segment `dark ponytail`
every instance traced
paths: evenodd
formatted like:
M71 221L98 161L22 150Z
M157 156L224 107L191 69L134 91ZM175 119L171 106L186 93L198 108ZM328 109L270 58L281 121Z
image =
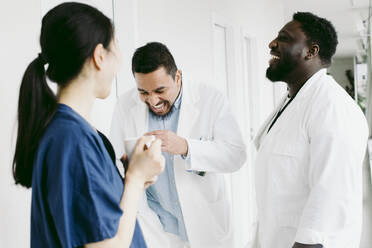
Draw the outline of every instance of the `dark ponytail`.
M57 108L57 100L55 95L48 85L46 79L46 75L52 81L57 83L59 87L64 87L73 79L78 76L86 60L91 57L97 44L102 44L107 50L113 37L113 27L111 21L97 9L85 4L71 2L61 4L50 10L43 18L40 38L41 52L37 58L30 63L25 72L21 84L18 105L18 129L16 147L13 162L13 174L16 184L20 184L28 188L32 186L32 179L33 165L39 142L48 124L52 119ZM49 64L47 70L44 69L45 64Z
M19 183L27 188L31 187L32 169L31 163L33 163L35 153L36 153L37 146L43 131L53 115L55 111L57 103L56 98L54 94L47 84L44 66L45 62L40 55L28 66L22 80L19 97L18 106L18 130L16 147L13 165L13 175L16 183Z

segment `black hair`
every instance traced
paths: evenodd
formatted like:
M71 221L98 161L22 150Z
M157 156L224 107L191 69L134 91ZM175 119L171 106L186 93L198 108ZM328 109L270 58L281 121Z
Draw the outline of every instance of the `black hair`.
M323 63L330 64L332 57L335 53L338 42L337 33L334 27L331 22L323 18L321 18L311 13L307 12L298 12L293 15L293 19L301 24L301 29L305 34L308 40L309 44L315 44L319 45L319 55Z
M53 117L57 107L57 99L55 95L48 85L46 79L46 75L52 81L57 83L59 87L64 87L80 73L86 60L92 56L97 45L101 44L108 50L114 34L114 28L109 18L95 8L85 4L71 2L67 2L59 5L53 8L43 17L40 38L41 52L37 58L33 60L27 68L23 76L20 89L18 104L18 129L15 153L13 161L13 174L16 184L20 184L28 188L32 186L32 179L33 165L39 142L48 124ZM49 65L45 72L45 64Z
M164 44L157 42L150 42L143 46L138 48L135 52L132 58L132 73L149 73L154 71L161 67L164 67L167 73L175 79L175 76L177 71L177 67L174 59L168 48Z

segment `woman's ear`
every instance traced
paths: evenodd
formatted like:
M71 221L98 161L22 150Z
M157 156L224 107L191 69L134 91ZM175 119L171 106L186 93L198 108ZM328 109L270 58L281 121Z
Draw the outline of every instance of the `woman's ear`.
M101 70L104 58L105 53L105 49L101 43L95 47L93 54L93 58L92 59L93 63L97 70Z

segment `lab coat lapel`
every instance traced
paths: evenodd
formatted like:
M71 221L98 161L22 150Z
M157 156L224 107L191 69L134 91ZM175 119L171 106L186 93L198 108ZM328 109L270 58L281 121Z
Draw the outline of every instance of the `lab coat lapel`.
M132 119L134 120L135 126L135 133L136 137L138 137L142 136L147 132L148 128L148 108L146 104L141 101L137 94L135 101L136 103L131 110Z
M316 86L317 82L319 82L320 78L326 75L326 69L322 69L317 72L305 83L297 94L295 98L288 106L286 109L278 119L270 131L267 135L271 135L276 132L283 128L282 123L288 120L292 116L299 111L300 103L303 99L305 97L311 92L311 88ZM268 126L283 105L284 101L286 100L287 94L286 94L280 103L275 110L271 114L259 131L254 141L255 146L257 151L261 145L260 141L262 140L262 136L265 135Z
M298 92L293 100L283 112L281 116L277 120L268 134L269 135L275 135L279 131L284 128L290 128L292 121L290 120L298 114L301 114L302 109L301 108L303 105L300 103L310 94L313 92L312 88L317 87L317 83L321 80L318 80L326 74L326 69L322 69L317 72L310 78L308 80L301 88ZM279 105L280 109L283 105L283 103Z
M276 108L269 116L261 127L254 141L254 144L257 150L260 148L263 135L266 135L267 129L271 122L274 118L277 113L278 113L280 109L287 97L287 94L285 94L285 95L280 102L280 103Z
M177 134L182 137L189 137L192 131L194 124L198 118L200 110L196 107L196 103L199 97L198 92L193 92L190 86L184 83L183 88L183 93L181 106L179 120L178 125Z

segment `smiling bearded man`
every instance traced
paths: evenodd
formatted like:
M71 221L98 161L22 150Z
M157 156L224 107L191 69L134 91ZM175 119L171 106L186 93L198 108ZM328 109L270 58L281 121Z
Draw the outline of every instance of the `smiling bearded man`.
M326 74L326 68L330 66L332 57L336 50L337 42L337 35L331 23L310 13L295 13L291 21L282 28L277 36L269 45L272 57L266 75L272 82L281 81L287 83L288 91L279 105L262 127L255 141L258 151L256 163L256 183L259 229L259 242L261 248L358 248L361 233L362 207L362 164L365 153L368 134L368 129L365 117L356 103L334 79Z
M246 158L246 149L238 126L226 99L222 93L209 86L182 81L181 70L178 70L173 57L166 46L157 42L151 42L137 49L132 60L132 71L136 81L136 88L126 93L119 98L113 118L111 134L113 144L118 155L123 155L124 139L146 135L153 135L162 140L162 148L163 154L166 159L166 168L155 183L146 190L145 204L139 213L138 218L148 247L159 248L175 248L179 247L204 248L218 248L233 247L234 240L232 227L231 204L228 197L227 187L224 174L236 171L243 165Z

